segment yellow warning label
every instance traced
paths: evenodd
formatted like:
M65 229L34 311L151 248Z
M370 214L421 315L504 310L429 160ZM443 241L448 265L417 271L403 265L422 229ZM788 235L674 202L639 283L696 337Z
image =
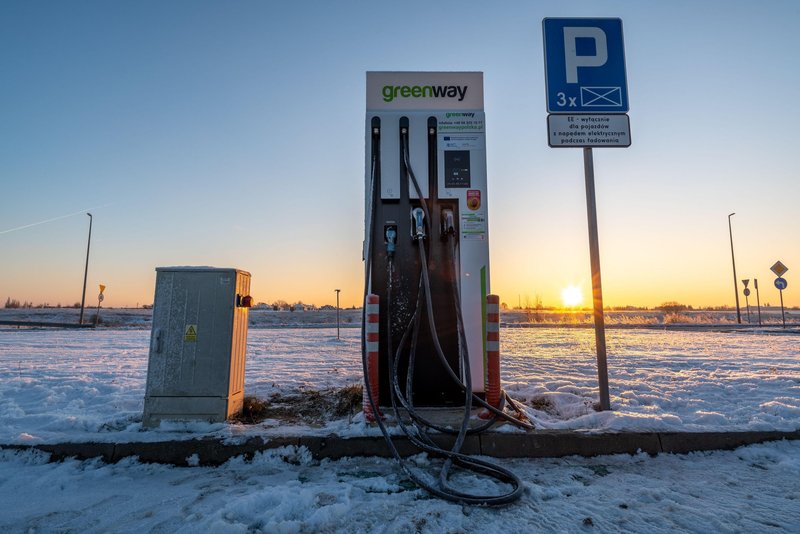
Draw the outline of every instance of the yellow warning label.
M197 325L190 324L186 326L184 338L184 342L196 342L197 338Z

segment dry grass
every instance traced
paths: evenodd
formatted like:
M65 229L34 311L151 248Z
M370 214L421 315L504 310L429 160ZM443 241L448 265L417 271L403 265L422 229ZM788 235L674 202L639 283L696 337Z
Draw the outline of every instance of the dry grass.
M551 413L555 408L551 400L545 397L541 396L536 396L530 400L530 405L533 409L546 412L547 413Z
M361 411L363 390L361 384L354 384L338 389L330 389L321 391L313 390L307 390L290 394L273 394L268 400L260 399L251 396L245 397L243 411L235 420L247 424L255 424L268 419L275 419L294 424L304 424L312 426L320 426L335 418L351 417Z

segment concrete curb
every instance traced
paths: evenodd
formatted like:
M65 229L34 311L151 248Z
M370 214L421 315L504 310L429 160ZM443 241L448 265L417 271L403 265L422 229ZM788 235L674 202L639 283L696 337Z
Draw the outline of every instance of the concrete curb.
M468 436L462 449L463 453L504 458L534 458L559 457L575 455L589 457L612 454L633 454L644 452L653 455L664 453L682 454L699 451L730 450L746 445L785 439L800 440L800 430L786 432L776 431L671 433L610 433L596 434L560 431L539 431L525 434L507 433L486 433L476 436ZM108 463L114 463L129 457L137 457L141 462L186 466L190 465L190 457L196 456L191 465L218 466L238 455L250 460L256 453L287 446L303 446L309 449L315 459L336 459L348 456L368 456L389 457L390 453L382 436L344 438L336 436L301 436L272 438L253 437L241 443L225 443L222 439L208 438L178 441L115 443L97 443L93 442L28 445L0 445L0 449L19 450L37 450L51 454L51 461L60 461L67 458L88 459L99 458ZM397 437L394 442L401 455L408 456L419 452L406 437ZM451 436L439 435L435 440L444 448L449 448L453 440Z

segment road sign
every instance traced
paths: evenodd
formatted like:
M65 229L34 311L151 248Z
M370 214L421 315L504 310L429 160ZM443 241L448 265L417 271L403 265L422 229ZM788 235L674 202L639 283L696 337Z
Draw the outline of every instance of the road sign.
M771 268L772 272L774 272L779 278L783 276L788 270L788 268L783 264L779 261L777 261Z
M743 279L742 282L745 288L747 288L749 283L749 279Z
M775 279L774 284L776 288L782 291L783 290L787 288L788 284L787 280L781 277L779 277Z
M625 113L629 111L622 25L621 18L544 18L543 23L546 81L547 107L548 113Z
M744 294L747 298L751 293L751 292L749 288L745 288L743 291Z
M101 284L99 284L100 294L102 295L106 287L105 285Z
M631 144L629 116L624 114L549 114L548 119L548 141L550 147L629 147Z

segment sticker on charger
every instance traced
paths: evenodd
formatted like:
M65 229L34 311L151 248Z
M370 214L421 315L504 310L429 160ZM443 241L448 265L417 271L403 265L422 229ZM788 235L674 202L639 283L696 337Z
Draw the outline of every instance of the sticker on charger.
M184 339L185 342L197 342L197 324L190 324L186 325Z
M467 190L466 199L466 204L469 209L474 211L478 210L481 206L481 190Z
M461 232L462 239L469 240L486 240L487 228L486 219L483 213L465 213L461 215Z
M439 146L446 150L484 150L483 135L470 135L450 134L448 135L440 135Z

